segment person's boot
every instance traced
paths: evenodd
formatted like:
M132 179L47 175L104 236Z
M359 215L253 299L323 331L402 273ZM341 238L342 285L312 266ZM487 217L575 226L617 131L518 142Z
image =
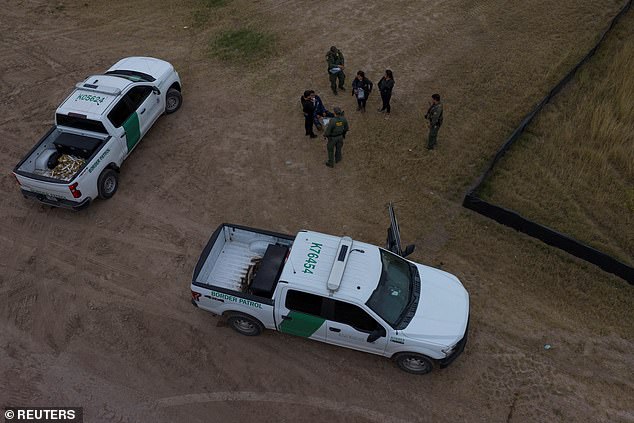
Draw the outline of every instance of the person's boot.
M334 168L334 164L328 161L327 162L326 160L325 165L331 168Z

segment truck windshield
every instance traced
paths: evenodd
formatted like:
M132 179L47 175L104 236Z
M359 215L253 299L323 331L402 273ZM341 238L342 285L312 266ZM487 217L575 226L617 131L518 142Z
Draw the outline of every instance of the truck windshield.
M129 80L133 82L143 82L141 81L150 82L154 82L155 78L147 74L138 71L126 70L119 69L115 70L104 73L108 75L121 77Z
M382 270L380 279L377 287L372 294L366 304L369 307L391 326L396 328L400 322L406 315L413 297L414 280L412 272L412 268L408 262L400 257L386 250L380 249L382 265Z

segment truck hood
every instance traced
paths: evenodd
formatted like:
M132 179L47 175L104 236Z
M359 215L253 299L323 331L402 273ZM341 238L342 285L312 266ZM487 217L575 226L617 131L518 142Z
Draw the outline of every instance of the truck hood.
M173 66L169 63L163 60L149 57L129 57L121 60L112 66L107 72L118 70L128 70L135 71L147 74L155 78L158 82L169 72L173 71Z
M417 310L414 316L408 325L402 332L405 336L436 344L449 346L460 340L463 336L467 326L469 314L469 295L458 279L449 273L423 265L417 264L417 268L419 272L421 281L421 293Z

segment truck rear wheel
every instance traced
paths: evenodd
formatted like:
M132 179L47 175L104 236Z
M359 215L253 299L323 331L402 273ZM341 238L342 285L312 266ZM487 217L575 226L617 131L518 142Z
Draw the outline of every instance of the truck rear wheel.
M426 374L432 371L433 367L432 361L430 359L423 355L415 353L402 353L397 355L394 359L399 368L409 373L421 375Z
M248 336L256 336L261 334L264 328L262 324L257 320L249 316L241 314L235 314L228 317L227 322L233 329L242 334Z
M173 88L169 88L166 94L166 100L165 113L170 114L176 112L180 107L182 103L182 96L180 92Z
M98 191L100 199L108 199L112 197L116 192L118 188L118 173L113 169L105 169L101 174L98 179Z

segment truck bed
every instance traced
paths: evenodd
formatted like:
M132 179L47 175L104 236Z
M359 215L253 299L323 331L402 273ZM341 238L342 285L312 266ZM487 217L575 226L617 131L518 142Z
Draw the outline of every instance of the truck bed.
M271 298L287 253L293 241L293 237L234 225L223 224L214 233L199 261L194 274L194 282L239 292Z
M53 182L67 182L72 180L92 159L103 146L107 140L108 136L96 137L75 134L63 131L53 126L47 133L14 169L16 173L26 177ZM64 161L68 163L75 162L76 166L69 166L70 172L55 172L55 168Z

